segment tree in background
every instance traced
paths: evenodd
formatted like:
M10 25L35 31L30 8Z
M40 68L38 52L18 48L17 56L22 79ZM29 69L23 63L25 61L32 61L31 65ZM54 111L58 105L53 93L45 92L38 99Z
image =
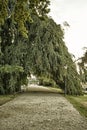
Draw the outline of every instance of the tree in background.
M79 62L78 63L80 70L80 74L82 82L87 82L87 48L85 47L86 50L84 54L80 59L82 60Z

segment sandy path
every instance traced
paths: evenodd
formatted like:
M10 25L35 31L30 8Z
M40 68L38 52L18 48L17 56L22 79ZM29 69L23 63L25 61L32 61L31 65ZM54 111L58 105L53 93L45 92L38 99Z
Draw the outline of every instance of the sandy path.
M78 111L74 108L73 107L64 97L59 94L51 93L45 93L31 92L29 93L21 94L21 95L17 97L13 100L7 103L2 106L0 106L0 130L87 130L87 120L80 115Z
M57 88L47 87L41 86L34 84L29 85L27 86L25 91L34 92L39 92L37 91L42 92L46 92L59 93L59 90L55 89Z

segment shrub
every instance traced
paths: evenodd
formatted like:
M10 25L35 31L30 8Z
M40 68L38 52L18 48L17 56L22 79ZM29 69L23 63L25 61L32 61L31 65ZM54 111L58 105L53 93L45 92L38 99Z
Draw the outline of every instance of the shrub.
M56 85L55 81L49 78L45 77L41 77L40 79L39 77L39 84L44 86L55 87Z

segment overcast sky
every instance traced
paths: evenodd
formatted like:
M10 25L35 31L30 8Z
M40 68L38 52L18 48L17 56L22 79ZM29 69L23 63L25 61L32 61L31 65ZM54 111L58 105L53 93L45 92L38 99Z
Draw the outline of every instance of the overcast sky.
M51 11L49 15L53 18L56 23L61 23L61 24L65 21L69 22L70 28L66 29L65 34L65 41L70 53L74 54L76 57L77 58L81 56L82 56L83 52L84 52L82 48L85 47L87 47L87 0L51 0L51 6L50 4Z

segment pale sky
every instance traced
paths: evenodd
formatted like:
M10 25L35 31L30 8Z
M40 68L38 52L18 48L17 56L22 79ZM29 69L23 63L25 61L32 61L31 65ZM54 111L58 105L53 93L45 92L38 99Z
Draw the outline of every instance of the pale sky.
M67 21L69 23L70 27L71 28L66 29L65 32L65 40L64 40L66 44L66 45L68 48L69 52L75 55L77 57L75 58L81 57L84 51L82 48L85 47L87 47L87 0L50 0L51 2L51 6L50 4L51 11L49 15L53 18L55 22L59 24L59 23L63 24L64 21Z

